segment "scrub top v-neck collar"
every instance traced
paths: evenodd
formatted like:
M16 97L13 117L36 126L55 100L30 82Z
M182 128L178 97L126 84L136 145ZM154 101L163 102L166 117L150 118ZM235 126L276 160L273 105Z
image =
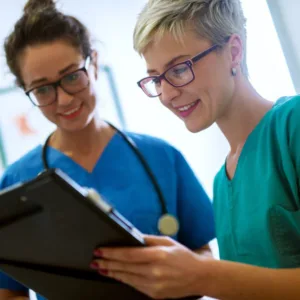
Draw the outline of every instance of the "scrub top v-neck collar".
M261 125L262 127L263 125L270 114L270 113L274 108L277 104L277 101L272 107L270 110L268 110L262 118L249 134L246 140L242 149L236 165L236 168L233 177L230 179L227 172L227 157L224 164L223 163L223 169L224 177L225 177L228 184L228 185L232 185L233 184L238 180L238 176L240 167L243 163L246 158L244 153L247 153L248 144L254 144L250 142L254 136L255 138L255 132L259 130L260 130Z
M106 161L112 161L112 158L110 158L110 154L114 151L110 151L118 141L120 137L118 133L115 133L107 144L103 151L97 160L91 172L86 169L76 162L70 157L61 151L50 146L48 147L49 151L48 158L50 167L54 167L60 166L61 169L64 169L66 166L69 170L69 166L72 165L72 169L74 173L78 172L83 173L87 176L93 176L96 171L97 173L97 169L101 167L101 165L105 164Z

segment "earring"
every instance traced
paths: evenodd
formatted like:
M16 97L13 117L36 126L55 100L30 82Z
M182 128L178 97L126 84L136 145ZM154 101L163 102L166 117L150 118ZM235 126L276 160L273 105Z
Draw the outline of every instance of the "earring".
M236 68L232 68L231 71L232 76L236 76L237 74L237 69Z

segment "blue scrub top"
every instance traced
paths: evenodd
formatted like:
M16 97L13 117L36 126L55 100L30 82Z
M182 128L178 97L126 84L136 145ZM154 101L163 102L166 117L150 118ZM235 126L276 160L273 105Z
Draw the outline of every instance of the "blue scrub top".
M86 170L63 153L51 147L47 151L47 158L50 168L59 168L68 175L80 185L85 187L94 188L126 218L145 234L160 235L157 226L158 220L162 213L160 201L148 176L140 162L132 150L119 134L115 134L100 157L91 173ZM129 133L127 134L134 142L148 163L160 186L165 198L168 211L179 219L180 225L180 230L174 238L191 249L199 249L215 237L215 231L212 206L210 200L192 171L180 152L162 140L144 135ZM0 183L0 190L15 183L32 179L43 170L42 155L42 146L38 146L8 168L5 172ZM18 291L28 289L0 272L0 288ZM40 295L37 299L44 299Z

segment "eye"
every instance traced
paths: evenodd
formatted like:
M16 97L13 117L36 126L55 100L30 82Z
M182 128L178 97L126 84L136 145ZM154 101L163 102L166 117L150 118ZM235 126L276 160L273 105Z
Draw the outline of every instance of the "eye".
M176 66L170 70L173 76L177 76L181 75L186 72L187 72L189 68L186 64L183 64Z
M42 86L37 88L32 92L36 95L46 95L52 92L53 89L51 85L47 85L49 86Z
M81 76L80 77L80 72L76 72L65 76L63 79L65 83L76 83L78 80L79 82L79 80Z
M152 79L152 83L155 85L160 85L160 79L157 77L153 78Z

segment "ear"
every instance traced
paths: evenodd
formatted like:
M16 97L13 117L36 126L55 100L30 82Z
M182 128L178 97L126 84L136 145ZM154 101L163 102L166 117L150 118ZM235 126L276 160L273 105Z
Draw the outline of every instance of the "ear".
M233 34L230 38L228 42L229 47L230 51L231 67L232 68L238 68L238 67L241 63L243 59L244 53L243 44L241 39L239 35L235 34Z
M96 81L98 78L98 52L95 50L93 50L91 54L91 64L94 68L94 74Z

